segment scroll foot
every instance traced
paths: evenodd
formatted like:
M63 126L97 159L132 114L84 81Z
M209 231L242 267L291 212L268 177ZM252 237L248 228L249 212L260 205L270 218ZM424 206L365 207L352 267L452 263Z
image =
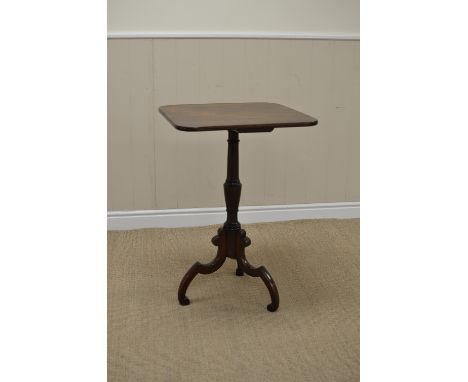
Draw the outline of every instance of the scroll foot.
M190 304L190 300L185 296L183 296L181 300L180 298L179 301L180 305L185 306Z
M238 260L241 265L242 270L250 276L255 277L260 277L268 289L270 294L271 300L271 304L267 305L267 310L271 312L275 312L279 306L279 296L277 288L275 283L272 277L265 267L263 266L256 268L249 264L246 258L244 253L240 253Z
M268 306L267 304L267 310L271 312L275 312L278 308L278 305L269 304Z
M180 304L184 306L190 304L190 300L186 296L186 291L190 284L197 274L208 274L212 273L216 271L222 266L225 261L226 257L223 255L222 251L218 249L217 255L213 261L207 264L203 264L197 261L186 273L182 279L179 286L178 293L178 299Z

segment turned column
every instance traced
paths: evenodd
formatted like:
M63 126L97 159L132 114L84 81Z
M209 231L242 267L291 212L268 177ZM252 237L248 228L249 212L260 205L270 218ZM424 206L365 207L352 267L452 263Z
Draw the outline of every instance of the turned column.
M239 179L239 137L236 131L229 130L228 143L227 170L227 177L224 184L224 191L227 215L227 219L223 227L225 230L234 231L240 230L240 224L238 221L238 209L240 198L242 185Z
M238 265L236 271L236 276L243 276L242 266L238 257L238 242L241 241L245 247L250 244L250 240L245 235L245 231L241 230L241 226L238 220L238 208L240 200L242 185L239 178L239 133L229 129L228 134L227 176L224 185L224 191L227 215L227 219L223 226L227 241L226 246L227 251L226 256L237 260Z

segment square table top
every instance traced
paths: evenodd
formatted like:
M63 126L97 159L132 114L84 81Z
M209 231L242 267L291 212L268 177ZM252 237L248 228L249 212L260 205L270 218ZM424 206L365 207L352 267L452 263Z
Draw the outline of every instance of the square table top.
M245 132L268 132L276 128L303 126L312 126L318 123L317 119L285 106L276 103L256 102L251 103L226 103L192 104L168 105L159 107L159 111L176 129L184 131L203 131L226 130L234 130L240 133Z

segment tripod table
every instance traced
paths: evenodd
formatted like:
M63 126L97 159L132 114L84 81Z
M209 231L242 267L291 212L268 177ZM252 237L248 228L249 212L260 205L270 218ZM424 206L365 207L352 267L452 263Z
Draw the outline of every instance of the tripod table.
M271 302L267 307L268 311L273 312L277 310L279 305L279 297L276 285L270 274L264 266L255 268L246 259L244 249L251 244L251 240L247 237L238 220L237 216L242 186L239 179L239 155L238 151L239 133L251 133L270 132L277 128L304 126L312 126L318 123L317 119L282 105L273 103L257 102L253 103L223 103L174 105L160 106L159 111L178 130L193 132L223 130L228 130L228 143L227 176L224 186L224 191L227 214L227 220L212 239L212 243L218 247L216 256L208 265L197 262L190 268L180 282L178 293L178 300L181 305L187 305L191 302L186 296L186 289L197 274L209 274L218 270L228 257L237 261L236 276L242 276L245 272L250 276L261 278L269 290Z

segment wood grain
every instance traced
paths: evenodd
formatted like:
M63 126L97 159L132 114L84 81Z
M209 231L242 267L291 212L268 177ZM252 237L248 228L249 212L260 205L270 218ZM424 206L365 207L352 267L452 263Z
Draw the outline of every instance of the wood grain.
M261 132L269 132L276 128L309 126L313 126L317 124L317 119L285 106L277 103L256 102L254 103L248 102L246 103L221 103L187 104L169 105L161 106L159 110L173 126L179 130L191 132L226 130L235 130L240 133Z

